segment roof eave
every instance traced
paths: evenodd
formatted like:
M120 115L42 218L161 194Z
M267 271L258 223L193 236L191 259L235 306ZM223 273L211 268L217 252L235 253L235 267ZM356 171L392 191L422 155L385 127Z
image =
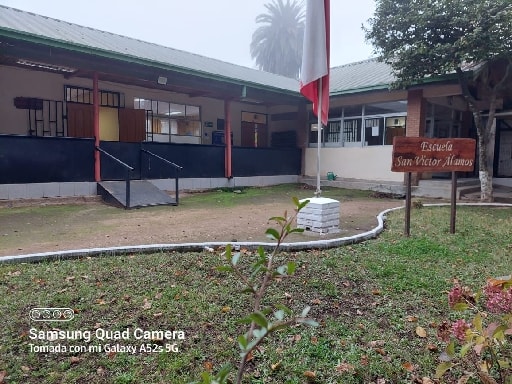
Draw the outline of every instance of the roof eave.
M16 40L20 40L31 43L45 45L50 47L64 49L90 55L94 55L109 59L158 68L164 70L175 71L183 74L192 75L212 80L239 85L243 85L252 87L267 91L283 93L292 96L296 96L300 95L297 85L297 91L286 89L266 86L262 84L240 80L228 77L191 69L179 66L171 65L153 60L144 59L134 56L125 54L121 54L110 51L89 47L91 46L71 43L60 40L47 38L42 36L0 27L0 36L4 36Z

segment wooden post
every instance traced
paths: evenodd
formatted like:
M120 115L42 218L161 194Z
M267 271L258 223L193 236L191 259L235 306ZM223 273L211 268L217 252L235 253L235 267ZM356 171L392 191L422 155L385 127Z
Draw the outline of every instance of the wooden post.
M457 176L455 171L453 171L452 174L451 198L451 206L450 227L450 233L453 234L455 233L456 211L456 203L457 181Z
M407 172L406 175L406 197L405 218L405 227L404 232L405 236L409 237L410 235L410 228L411 206L411 182L412 176L411 172Z

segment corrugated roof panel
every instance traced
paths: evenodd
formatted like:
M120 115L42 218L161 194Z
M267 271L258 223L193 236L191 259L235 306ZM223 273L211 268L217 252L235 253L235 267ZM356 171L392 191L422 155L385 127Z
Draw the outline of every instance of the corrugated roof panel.
M237 65L144 41L71 23L0 5L0 28L78 47L96 50L111 54L122 55L125 60L140 60L188 72L202 73L206 76L213 76L242 84L248 84L299 93L299 84L297 80L266 72ZM375 59L362 61L332 68L330 76L330 93L334 95L361 91L388 86L395 81L390 66Z
M391 67L385 63L379 62L376 58L337 67L331 68L330 85L330 94L343 93L349 91L353 91L369 89L379 87L386 87L393 83L396 79L392 72Z
M299 84L297 80L274 74L233 64L191 53L95 29L31 13L0 5L0 28L28 34L34 36L76 46L90 48L105 52L118 54L140 60L154 62L165 66L169 66L186 71L198 72L208 75L215 75L227 79L249 84L254 84L289 91L298 92Z

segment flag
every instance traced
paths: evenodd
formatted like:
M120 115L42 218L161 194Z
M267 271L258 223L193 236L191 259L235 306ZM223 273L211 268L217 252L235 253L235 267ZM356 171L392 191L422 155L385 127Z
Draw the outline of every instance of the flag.
M329 105L329 64L330 42L329 43L330 17L329 0L307 0L306 19L303 50L302 64L300 80L300 93L313 103L313 113L318 117L319 87L320 80L322 83L321 108L321 123L327 126Z

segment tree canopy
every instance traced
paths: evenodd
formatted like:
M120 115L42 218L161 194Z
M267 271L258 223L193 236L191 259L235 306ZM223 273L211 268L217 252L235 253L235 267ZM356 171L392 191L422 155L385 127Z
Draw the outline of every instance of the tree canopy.
M482 201L493 201L492 179L493 163L492 149L494 145L496 128L494 120L499 98L510 84L512 76L512 2L508 0L376 0L376 10L373 18L369 19L369 27L365 29L367 40L372 43L381 60L390 64L398 80L396 86L404 86L420 83L430 78L451 73L457 73L463 96L474 118L478 139L478 162ZM483 116L483 111L487 111L487 117ZM488 104L483 106L482 100Z
M258 68L265 71L278 74L289 77L298 78L300 71L302 56L302 51L304 32L305 15L302 3L295 0L286 0L286 4L283 0L275 0L265 5L268 13L261 14L256 17L256 23L261 24L253 33L252 40L250 47L252 57L255 61Z
M393 68L400 82L405 84L423 79L428 76L442 75L454 71L465 64L487 62L502 57L512 57L512 2L508 0L376 0L376 10L373 18L369 20L369 27L365 29L367 40L373 44L376 53Z

